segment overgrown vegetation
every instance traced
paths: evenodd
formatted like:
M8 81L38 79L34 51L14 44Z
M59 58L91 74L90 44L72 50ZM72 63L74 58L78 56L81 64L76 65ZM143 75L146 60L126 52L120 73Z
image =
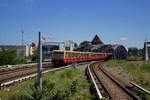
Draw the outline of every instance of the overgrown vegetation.
M126 60L131 61L142 61L143 59L143 57L137 57L131 56L126 58L128 59Z
M15 50L8 50L2 49L2 51L0 51L0 66L5 65L12 65L19 64L26 63L26 61L20 57L17 57L17 51Z
M33 51L33 55L32 55L27 58L31 58L31 62L33 63L37 63L39 59L38 54L38 49ZM44 63L44 56L42 56L42 60Z
M10 89L10 91L5 90L1 90L0 92L0 96L2 99L3 100L90 100L95 98L96 97L85 91L88 91L90 87L90 83L88 83L88 81L84 79L84 72L77 69L74 69L70 68L59 72L55 72L55 71L49 73L43 76L43 87L42 91L37 87L37 83L36 79L32 80L30 80L21 84L18 84L18 85L8 89Z
M139 49L135 47L131 47L129 48L128 49L128 53L127 60L130 61L142 61L143 59L144 50L143 49Z
M106 66L109 67L119 67L123 68L123 70L127 72L132 74L134 76L129 80L133 81L144 88L150 91L150 63L146 64L143 63L145 62L137 62L139 63L130 62L122 60L111 60L107 62ZM150 95L147 94L139 90L140 91L136 91L135 94L136 94L142 98L142 100L150 100Z
M128 48L128 56L138 57L142 57L143 56L144 50L143 49L139 49L135 47L132 47Z

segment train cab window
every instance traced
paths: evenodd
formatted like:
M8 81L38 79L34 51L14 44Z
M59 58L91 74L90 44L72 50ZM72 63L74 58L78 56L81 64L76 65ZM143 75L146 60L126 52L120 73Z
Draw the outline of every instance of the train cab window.
M59 58L63 59L64 53L62 52L54 52L53 54L53 58Z
M72 58L75 58L75 54L73 52L72 54Z

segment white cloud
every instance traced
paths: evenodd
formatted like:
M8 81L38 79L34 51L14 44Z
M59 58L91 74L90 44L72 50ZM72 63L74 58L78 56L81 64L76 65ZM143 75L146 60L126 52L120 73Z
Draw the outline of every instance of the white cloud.
M123 37L119 39L122 41L125 41L129 39L127 38Z

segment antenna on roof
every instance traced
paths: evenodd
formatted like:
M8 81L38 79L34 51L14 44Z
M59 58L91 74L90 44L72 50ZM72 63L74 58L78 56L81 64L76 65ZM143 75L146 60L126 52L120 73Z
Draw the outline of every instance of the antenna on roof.
M22 37L22 47L24 44L24 31L25 30L21 29Z

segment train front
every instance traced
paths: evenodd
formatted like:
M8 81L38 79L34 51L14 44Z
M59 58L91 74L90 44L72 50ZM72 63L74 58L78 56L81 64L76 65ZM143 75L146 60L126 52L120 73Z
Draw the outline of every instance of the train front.
M64 51L62 50L53 50L52 53L52 62L54 65L58 65L59 66L64 65Z

